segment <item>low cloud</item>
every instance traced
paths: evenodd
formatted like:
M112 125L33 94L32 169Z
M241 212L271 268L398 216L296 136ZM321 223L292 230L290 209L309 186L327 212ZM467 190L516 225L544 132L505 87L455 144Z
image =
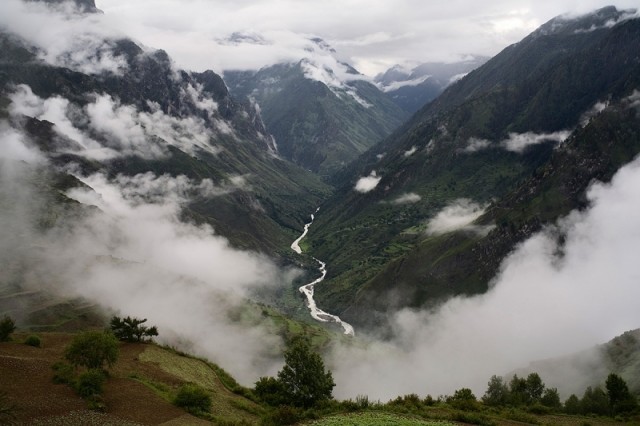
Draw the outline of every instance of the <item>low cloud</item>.
M19 85L10 97L12 102L9 108L12 116L24 115L53 122L56 134L76 144L66 146L66 151L100 161L112 159L121 156L135 155L147 159L164 158L167 154L167 145L171 145L188 154L196 156L199 151L207 151L215 155L222 149L211 142L215 133L209 129L201 118L191 116L183 118L165 114L156 103L148 103L150 112L138 111L135 106L122 104L111 96L94 94L91 101L82 108L59 96L43 99L34 94L28 85ZM196 98L201 106L213 108L212 101L205 98L199 98L197 89L191 88L195 92L188 95ZM233 130L223 120L217 120L219 134L233 134Z
M231 319L234 309L245 309L247 301L256 289L290 283L295 272L281 269L264 255L235 249L209 226L182 222L181 209L193 199L221 196L246 184L243 177L232 178L225 184L217 186L208 180L197 182L184 177L156 176L151 173L110 178L103 174L74 175L85 185L68 191L66 195L86 208L75 207L77 214L60 216L55 226L45 231L35 225L44 217L50 217L51 205L41 191L32 185L34 175L46 176L46 160L30 165L23 160L42 156L26 145L26 139L16 131L5 129L0 134L0 143L11 150L3 149L0 158L0 202L7 207L0 210L0 263L0 281L21 283L23 290L45 291L65 298L82 297L114 312L147 318L160 329L160 342L177 346L220 363L244 384L249 385L260 376L275 373L282 362L278 357L281 340L268 330L258 314L253 321L243 322Z
M409 157L415 153L416 151L417 153L417 147L413 146L408 150L403 153L404 157Z
M381 179L381 177L377 176L375 171L372 171L369 176L361 177L357 182L354 188L355 191L362 193L367 193L373 190L377 186Z
M462 151L468 153L473 153L491 147L491 142L485 139L476 138L472 136L468 141L466 147Z
M415 203L421 200L421 196L415 193L410 192L412 193L406 193L399 196L392 201L392 203L397 204L406 204Z
M105 72L121 75L127 68L125 57L114 54L114 48L117 40L123 38L123 34L114 28L102 14L94 13L83 13L71 2L55 5L49 5L44 2L29 2L18 0L3 0L0 4L0 28L17 35L36 48L36 54L42 60L52 65L67 68L87 74L99 74Z
M623 332L640 326L640 313L637 306L640 294L636 249L640 244L640 223L636 219L640 213L640 159L618 171L610 185L596 184L587 192L592 207L583 212L575 212L521 244L502 264L501 270L486 294L470 297L455 297L432 311L402 310L392 317L396 337L388 343L373 343L365 348L341 348L334 353L330 362L337 385L337 397L353 397L366 392L371 398L384 400L412 392L422 395L450 394L461 387L470 387L478 397L483 394L491 375L504 374L529 365L531 361L566 355L606 341ZM542 377L545 382L559 386L564 399L572 392L582 393L585 378L597 381L590 370L578 370L561 385L551 377ZM558 234L565 235L563 247L558 246Z
M567 139L570 135L572 131L566 130L550 133L536 133L532 132L518 133L509 133L508 138L497 143L493 143L489 140L472 137L468 141L466 147L461 151L467 153L472 153L487 149L493 146L499 147L511 152L522 153L530 146L546 142L553 142L560 143Z
M509 133L509 137L501 142L500 145L505 149L512 152L521 153L530 146L546 142L555 142L560 143L567 139L572 132L568 130L567 130L557 132L537 134L532 132L520 133Z
M472 222L474 221L484 213L484 207L468 199L457 199L438 213L427 224L427 234L432 235L438 235L457 230L465 229L472 230L476 230L476 227L472 226Z
M580 120L580 126L585 127L589 122L593 118L603 111L608 105L608 102L598 102L590 109L581 116Z

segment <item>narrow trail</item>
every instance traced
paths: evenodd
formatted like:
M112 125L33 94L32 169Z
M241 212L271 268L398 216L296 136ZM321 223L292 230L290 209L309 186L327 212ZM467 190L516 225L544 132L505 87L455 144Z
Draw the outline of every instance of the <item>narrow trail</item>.
M319 271L321 272L321 276L315 280L309 283L299 287L299 291L305 295L307 300L307 306L312 317L318 321L323 322L334 322L342 326L345 335L349 335L353 336L355 334L354 329L351 325L341 320L338 316L330 314L318 308L314 298L314 287L325 279L327 273L326 264L318 259L312 258L320 264ZM300 237L295 240L291 245L291 249L297 253L302 255L302 251L299 245L300 241L307 235L309 229L312 224L319 209L319 207L311 216L311 221L304 225L304 230Z

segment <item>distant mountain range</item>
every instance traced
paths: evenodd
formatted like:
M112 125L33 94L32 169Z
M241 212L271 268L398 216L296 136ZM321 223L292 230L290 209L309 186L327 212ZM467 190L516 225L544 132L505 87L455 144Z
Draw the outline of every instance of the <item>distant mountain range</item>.
M374 80L381 89L390 96L395 103L405 111L412 114L437 97L451 84L457 81L486 62L490 58L474 56L468 59L451 63L425 63L409 68L405 66L395 65L383 73L378 74Z
M273 135L280 155L309 170L322 176L327 177L357 158L361 154L388 135L408 117L389 97L349 65L338 60L333 49L324 41L318 38L309 40L308 56L295 63L284 63L263 68L257 71L225 71L223 76L232 94L237 97L250 99L259 111L269 133Z

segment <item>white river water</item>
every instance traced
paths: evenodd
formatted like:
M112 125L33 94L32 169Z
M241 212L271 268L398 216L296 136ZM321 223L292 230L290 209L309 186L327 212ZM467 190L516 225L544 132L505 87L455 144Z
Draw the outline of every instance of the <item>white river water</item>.
M341 320L338 316L330 314L318 308L314 298L314 289L315 285L323 281L327 273L326 264L314 257L314 258L320 265L319 269L321 273L321 276L315 280L307 284L300 287L299 291L305 295L307 300L307 306L309 309L311 316L318 321L323 322L335 322L342 326L345 335L354 335L354 328L349 324ZM311 221L304 225L304 230L300 237L295 240L291 245L291 249L297 253L302 255L302 251L299 245L300 241L305 237L309 229L315 218L314 214L311 214ZM318 208L315 213L320 209Z

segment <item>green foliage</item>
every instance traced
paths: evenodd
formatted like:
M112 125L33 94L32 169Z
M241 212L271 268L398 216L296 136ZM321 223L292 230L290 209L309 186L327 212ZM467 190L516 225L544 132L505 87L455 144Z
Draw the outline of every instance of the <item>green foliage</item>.
M332 391L335 386L331 372L325 370L323 361L319 354L311 351L308 341L302 339L298 339L291 344L284 354L285 364L281 371L278 372L278 380L283 386L291 404L295 406L308 408L322 401L330 400L332 397Z
M527 376L525 389L527 396L527 402L532 403L538 402L541 398L544 392L545 386L540 377L538 373L533 372Z
M113 316L110 321L110 327L114 335L120 340L128 342L139 342L149 340L154 336L158 335L157 327L155 326L148 327L143 324L147 321L146 317L145 319L132 318L128 316L125 318L121 318L117 316Z
M635 399L631 394L625 381L618 375L611 373L608 377L605 384L609 401L609 406L611 414L629 413L637 409L637 403Z
M581 411L581 406L579 398L574 394L571 394L567 399L564 404L564 409L565 413L573 415L579 414Z
M302 418L302 413L300 409L286 405L282 405L273 410L263 417L261 424L264 426L270 426L291 425L296 423Z
M453 407L457 409L468 411L476 411L480 409L480 406L477 401L475 396L472 391L468 388L462 388L455 391L453 396L448 397L445 401Z
M60 361L53 364L52 368L54 371L53 382L57 384L73 384L75 381L75 372L74 367L70 364L63 361Z
M597 385L595 388L587 387L580 402L580 413L585 414L608 415L609 411L609 402L607 394Z
M12 318L6 315L0 321L0 342L8 341L10 339L10 335L16 330L15 323Z
M288 404L288 396L287 390L281 381L273 377L262 377L255 383L255 393L259 399L267 404L275 407Z
M482 398L483 403L489 406L503 406L507 404L509 400L509 390L507 386L501 377L495 375L491 377L486 391Z
M100 369L106 365L110 367L115 363L118 357L118 342L114 335L110 332L92 331L87 331L75 337L65 351L65 357L72 365L85 367L88 369Z
M195 384L185 384L178 391L173 401L175 405L184 409L188 412L195 415L202 415L211 412L211 397L205 389Z
M90 398L103 394L103 386L106 380L104 372L100 369L89 369L89 370L79 375L75 388L79 395L84 398Z
M472 424L484 426L491 426L495 424L488 416L479 413L475 413L464 411L458 411L452 416L452 420L469 424Z
M41 341L39 337L35 335L30 335L25 339L24 343L29 346L36 347L40 347L41 343Z
M562 409L562 405L559 394L557 388L546 388L540 400L540 404L553 410L558 411Z

